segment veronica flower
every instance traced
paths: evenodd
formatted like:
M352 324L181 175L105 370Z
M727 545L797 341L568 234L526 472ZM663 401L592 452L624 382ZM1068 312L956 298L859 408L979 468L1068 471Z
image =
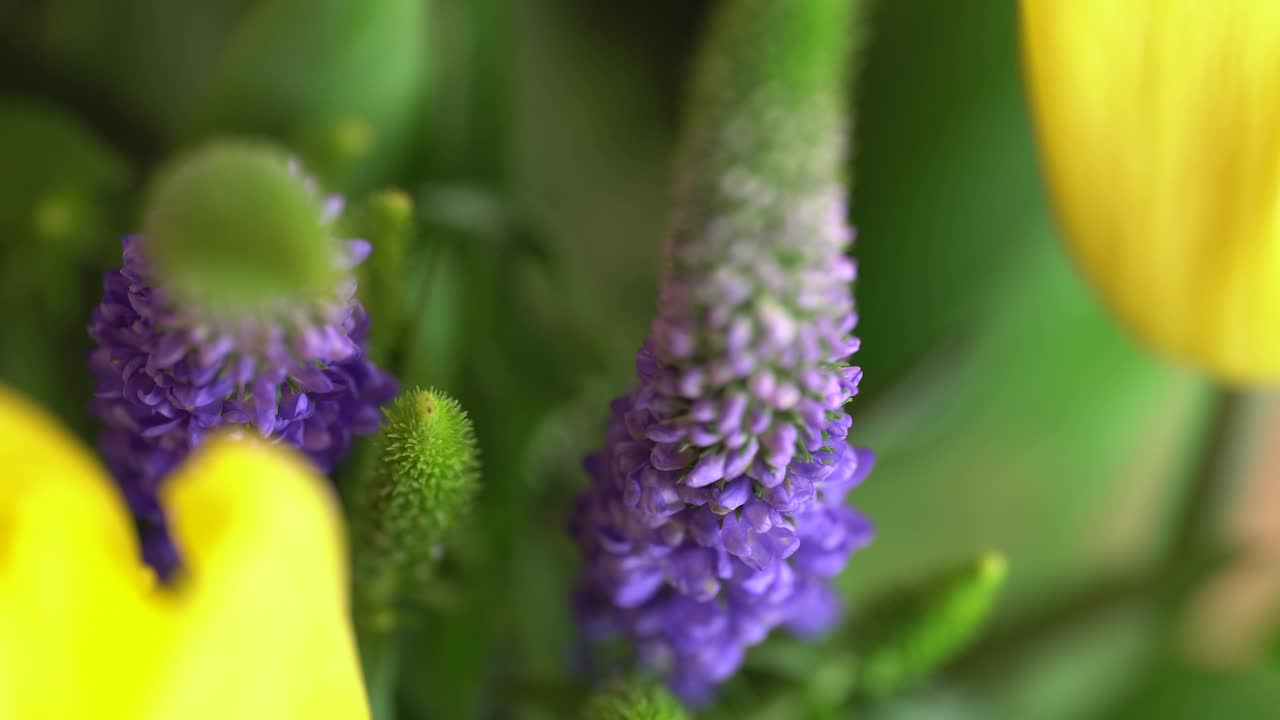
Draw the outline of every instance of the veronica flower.
M584 618L593 633L622 633L635 640L642 660L669 673L674 688L687 699L701 700L740 666L745 650L780 625L805 634L819 633L837 620L840 608L827 582L871 536L871 524L845 504L845 496L871 469L871 453L845 444L851 420L844 410L862 374L846 362L858 345L851 291L856 267L844 254L851 242L840 170L844 157L843 81L850 20L848 3L743 0L727 3L715 20L696 82L681 179L681 203L667 248L656 321L636 360L638 383L615 402L603 450L586 460L593 483L580 499L574 525L586 562L578 600Z
M1280 168L1280 75L1275 72L1279 58L1280 5L1239 0L1204 2L1197 0L1025 0L1020 4L1024 65L1045 177L1066 240L1082 270L1123 323L1158 351L1230 381L1280 380Z
M102 718L106 720L265 718L364 718L368 713L347 613L345 563L340 515L322 478L292 452L250 439L214 438L179 467L160 495L186 563L170 585L157 583L153 572L139 561L136 537L127 511L107 475L86 450L43 411L0 386L0 564L0 718Z
M371 250L367 241L334 241L331 225L341 203L319 197L286 157L259 145L224 144L208 147L183 160L156 188L147 219L147 233L125 239L123 267L106 275L102 300L88 328L97 345L89 361L98 382L94 409L104 426L99 447L142 528L144 557L165 576L179 563L157 494L162 481L212 429L241 425L266 438L297 446L326 473L345 455L353 436L375 433L380 423L380 405L395 396L396 382L365 357L368 318L355 294L354 268Z

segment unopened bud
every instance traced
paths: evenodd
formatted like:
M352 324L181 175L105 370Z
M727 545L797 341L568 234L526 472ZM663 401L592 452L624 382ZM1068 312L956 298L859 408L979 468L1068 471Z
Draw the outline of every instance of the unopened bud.
M360 590L374 611L392 601L401 589L427 574L439 556L441 544L447 533L467 514L479 485L478 451L471 421L457 401L434 389L417 389L402 394L386 414L386 421L380 437L378 467L365 491L363 531L357 549L357 582L363 586Z

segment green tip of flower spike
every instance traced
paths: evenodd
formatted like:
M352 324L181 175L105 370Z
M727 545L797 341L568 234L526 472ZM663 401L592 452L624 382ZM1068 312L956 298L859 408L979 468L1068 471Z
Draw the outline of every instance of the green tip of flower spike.
M158 278L179 301L207 310L241 312L279 306L302 299L329 299L341 281L341 248L326 220L323 198L312 188L285 152L269 144L240 141L224 141L207 144L180 157L159 177L150 194L144 221L144 245Z
M478 451L472 424L466 413L455 400L435 389L416 389L401 394L388 411L381 437L377 471L366 489L364 514L365 531L358 550L358 572L368 578L375 593L390 594L409 577L422 575L432 565L445 534L465 516L480 485ZM388 598L375 598L376 605Z
M851 64L849 60L857 41L856 30L861 11L861 0L739 0L721 4L695 71L689 99L684 160L687 169L713 183L700 192L716 192L724 172L745 172L769 180L772 186L802 191L814 182L833 181L839 174L842 155L830 142L843 135ZM686 187L686 191L699 192L698 188Z
M595 694L584 707L581 716L581 720L687 720L688 716L680 704L661 685L645 680L630 680L612 685Z

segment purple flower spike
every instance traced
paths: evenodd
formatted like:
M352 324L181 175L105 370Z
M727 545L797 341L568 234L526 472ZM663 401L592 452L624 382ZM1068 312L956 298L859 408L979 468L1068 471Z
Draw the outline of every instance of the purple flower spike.
M832 183L806 204L778 210L787 220L780 237L762 238L744 228L732 238L722 217L719 232L670 244L671 262L663 278L658 320L638 356L639 382L630 393L616 400L603 451L588 466L592 478L574 525L587 562L578 594L585 627L633 637L643 660L672 675L674 690L690 700L708 699L717 684L736 672L747 648L781 625L806 636L820 633L839 620L839 605L827 582L872 535L871 523L844 504L846 493L871 470L871 452L845 444L851 420L843 408L856 390L860 372L846 364L856 322L844 255L852 235L844 225L843 189ZM795 261L784 268L764 261L778 247L786 248ZM803 306L793 299L802 294L820 294L825 301ZM716 372L737 363L756 369L749 373ZM728 264L708 265L707 258L729 258Z
M716 7L692 82L676 187L677 200L660 279L656 316L636 358L637 383L614 403L603 446L586 465L592 483L579 499L572 529L585 559L575 601L586 632L630 638L639 662L667 676L674 691L690 702L708 702L719 684L737 672L748 649L779 627L810 637L828 630L842 615L830 580L874 534L870 523L845 503L846 495L864 479L874 462L870 452L847 444L852 419L844 410L862 374L848 362L858 346L852 288L857 266L846 255L855 236L846 221L847 65L856 4L726 0Z
M323 472L329 472L347 451L354 436L375 433L381 422L380 407L396 395L397 381L365 357L368 318L355 293L354 279L345 283L332 298L237 320L216 319L173 303L148 263L145 238L134 236L123 241L123 268L105 274L103 299L92 315L89 331L96 344L89 360L97 381L93 410L104 426L99 446L140 527L144 560L166 578L181 564L156 493L167 474L212 430L231 426L300 448ZM338 264L351 269L369 253L369 244L360 240L346 245Z

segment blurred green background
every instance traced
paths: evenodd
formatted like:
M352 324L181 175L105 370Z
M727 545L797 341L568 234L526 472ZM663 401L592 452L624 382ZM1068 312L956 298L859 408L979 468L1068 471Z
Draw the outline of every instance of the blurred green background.
M486 484L474 522L453 543L439 582L405 644L399 701L405 718L561 717L557 708L594 676L566 606L577 557L563 530L573 495L585 482L577 458L600 441L609 398L625 389L652 311L685 73L710 3L690 0L614 3L564 0L0 0L0 298L7 310L0 379L33 395L90 438L85 324L104 269L119 262L119 237L138 227L138 202L151 171L175 150L215 135L267 135L297 150L327 187L357 200L370 191L398 186L413 197L420 228L412 268L423 298L403 361L405 385L437 385L457 395L475 419L484 455ZM1169 547L1214 406L1210 386L1147 356L1106 317L1058 248L1040 186L1017 66L1016 3L883 0L872 4L857 98L852 166L865 389L854 402L854 439L877 450L880 464L853 501L880 526L876 544L856 557L841 581L853 605L934 568L995 548L1009 556L1010 577L994 627L959 663L916 693L870 708L864 716L890 718L1093 718L1268 717L1280 707L1280 673L1264 667L1209 672L1185 652L1186 592L1169 592ZM807 718L804 699L821 681L816 671L777 708L734 706L749 678L729 687L722 715ZM800 652L807 667L823 667L830 645Z

